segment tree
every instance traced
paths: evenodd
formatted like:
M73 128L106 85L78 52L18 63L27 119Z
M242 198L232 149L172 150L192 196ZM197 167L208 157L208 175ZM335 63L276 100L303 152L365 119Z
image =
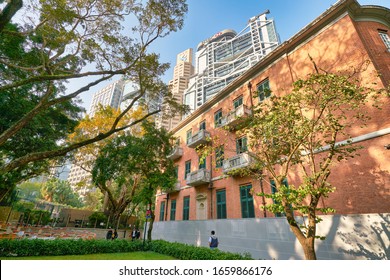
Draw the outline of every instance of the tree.
M86 193L83 200L84 201L85 209L95 211L101 211L103 207L103 198L104 198L102 194L99 190L95 189L92 190L87 192Z
M60 203L58 204L63 204L79 208L83 206L82 202L80 201L79 197L72 189L70 185L67 181L60 180L56 178L53 178L45 183L42 187L41 191L42 195L46 201Z
M292 231L297 238L303 249L306 259L316 259L315 246L315 238L323 238L316 235L316 225L322 220L317 214L334 212L333 208L319 207L320 199L335 191L335 187L330 184L328 180L335 162L346 160L355 156L360 147L347 140L344 144L335 144L342 140L350 139L350 127L364 125L368 119L365 109L374 99L376 91L359 85L359 81L345 75L328 73L317 73L309 75L306 79L297 80L294 84L292 92L284 96L272 96L269 101L261 102L254 108L252 117L248 119L246 123L247 127L238 132L247 135L249 152L255 163L248 169L239 171L246 175L251 174L258 177L268 177L273 182L274 194L265 193L257 194L272 199L273 203L269 203L264 207L274 213L283 213ZM301 175L301 181L299 185L288 185L285 180L290 172ZM298 221L297 216L304 216L306 221L302 224Z
M57 158L86 145L99 141L132 126L157 113L160 109L151 111L130 123L120 126L120 120L147 91L150 96L162 95L171 106L173 115L182 108L174 100L168 88L160 78L169 65L159 63L157 54L147 52L149 47L156 40L182 28L184 15L188 9L184 0L163 0L138 1L128 0L98 1L39 1L33 0L26 7L27 14L17 19L4 8L0 14L0 22L5 23L4 28L0 23L0 95L3 99L0 103L10 109L14 103L27 103L29 106L21 106L2 122L0 129L0 146L2 157L0 164L0 199L14 187L16 183L46 171L51 163L47 160ZM91 138L72 143L65 142L64 134L72 132L80 117L81 110L76 101L78 96L92 87L117 75L133 81L139 85L140 90L129 105L113 122L108 131L102 132ZM58 131L58 136L39 130L39 122L43 123L45 129ZM72 91L65 86L70 82L80 85L79 89ZM21 149L16 152L6 146L11 142ZM13 7L16 2L23 3L22 1L10 1L9 5ZM88 76L88 80L79 80Z
M144 134L139 137L131 135L123 135L115 138L107 145L102 149L97 158L93 169L92 176L94 184L108 197L111 216L115 226L120 216L130 203L152 202L152 198L155 193L157 188L162 187L165 189L172 188L176 181L176 177L173 162L166 157L171 150L170 139L170 134L163 130L159 130L149 123L143 123Z
M93 214L88 217L89 228L90 227L100 227L101 222L102 223L105 223L107 221L107 217L101 212L94 212Z
M18 194L18 195L21 199L29 201L35 201L39 199L42 199L41 192L42 183L32 182L25 182L17 186Z
M59 143L76 126L78 116L81 111L76 102L68 101L59 105L48 108L45 112L37 115L15 134L0 145L0 152L2 156L0 160L0 202L4 197L18 183L39 175L47 171L50 165L49 160L44 160L38 161L33 164L25 164L20 166L16 169L6 171L2 169L9 163L25 156L25 155L53 150L59 147ZM0 109L2 113L0 120L0 134L4 133L20 120L21 116L36 106L40 98L31 92L35 90L40 91L42 87L29 84L13 90L0 90ZM36 58L34 58L37 54L25 52L22 47L24 41L22 38L14 37L9 38L0 33L0 56L14 57L35 63ZM8 69L5 65L0 63L0 87L6 79L7 74L23 79L23 72L16 69Z
M68 137L68 143L75 143L95 137L100 133L103 133L110 130L112 124L121 112L119 109L112 108L111 106L105 106L99 105L98 109L93 116L86 115L79 123L72 133ZM78 149L72 153L73 164L78 164L84 170L89 173L91 173L96 157L99 152L106 144L110 142L112 138L118 135L122 135L125 133L130 133L133 135L141 134L140 125L135 125L124 131L122 131L110 136L105 139L85 146ZM146 108L139 106L127 112L127 114L122 117L118 125L123 126L140 118L147 113ZM94 187L85 185L88 182L80 182L77 187Z

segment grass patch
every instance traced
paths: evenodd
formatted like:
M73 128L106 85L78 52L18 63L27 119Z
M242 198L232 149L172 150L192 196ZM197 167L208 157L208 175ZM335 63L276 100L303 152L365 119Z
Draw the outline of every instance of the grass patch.
M128 252L120 253L98 254L76 255L47 256L39 256L17 257L0 257L0 260L176 260L173 257L153 252L149 251L142 251L138 252L134 252L126 253Z

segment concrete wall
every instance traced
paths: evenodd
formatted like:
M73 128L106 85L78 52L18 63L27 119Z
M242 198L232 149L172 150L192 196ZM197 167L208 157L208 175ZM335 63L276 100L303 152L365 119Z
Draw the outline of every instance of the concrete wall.
M153 232L153 240L161 239L200 246L208 246L208 238L211 230L215 230L220 242L219 250L244 253L250 253L254 259L271 259L282 260L305 259L301 246L289 228L285 218L264 218L262 219L235 219L219 220L155 222ZM318 226L318 235L327 236L324 241L316 240L316 251L318 259L340 260L345 259L390 259L390 214L361 214L359 215L346 215L322 216L323 220Z

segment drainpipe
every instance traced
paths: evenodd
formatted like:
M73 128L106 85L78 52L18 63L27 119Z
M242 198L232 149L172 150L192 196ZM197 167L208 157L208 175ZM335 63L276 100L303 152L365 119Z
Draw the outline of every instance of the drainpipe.
M213 219L214 219L213 214L213 207L214 209L213 202L213 190L212 173L212 155L210 155L210 181L209 185L210 195L210 218Z
M170 195L168 192L165 199L166 200L165 211L164 210L165 214L164 221L167 221L168 213L168 204Z
M249 92L250 97L251 109L251 113L253 117L253 104L252 89L252 85L250 80L247 85Z
M263 212L264 217L266 218L267 216L266 209L264 208L265 206L265 198L266 197L262 196ZM263 182L263 177L261 176L259 180L260 182L260 188L262 193L264 193Z

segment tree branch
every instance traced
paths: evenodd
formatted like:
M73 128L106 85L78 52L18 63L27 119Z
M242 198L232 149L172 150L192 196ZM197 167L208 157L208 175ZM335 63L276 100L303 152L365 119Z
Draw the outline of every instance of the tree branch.
M131 127L145 120L151 116L160 112L160 110L156 110L147 114L141 118L133 122L128 125L118 128L111 128L108 132L104 133L99 133L96 137L89 139L76 143L70 145L61 149L50 151L32 153L19 158L12 161L4 165L4 167L0 169L1 173L9 172L13 170L30 162L42 160L55 157L64 156L69 152L101 140L105 139L113 134Z
M48 100L52 92L47 92L43 97L39 103L29 112L25 115L18 121L10 127L0 135L0 145L4 144L7 140L18 132L24 127L37 115L42 111L52 106L69 100L77 96L81 93L88 90L93 86L99 84L99 83L112 77L111 74L110 76L104 77L88 84L87 86L83 87L71 94L49 101Z
M5 27L11 20L14 15L22 8L23 4L23 0L10 0L6 6L0 13L0 32L2 32Z

